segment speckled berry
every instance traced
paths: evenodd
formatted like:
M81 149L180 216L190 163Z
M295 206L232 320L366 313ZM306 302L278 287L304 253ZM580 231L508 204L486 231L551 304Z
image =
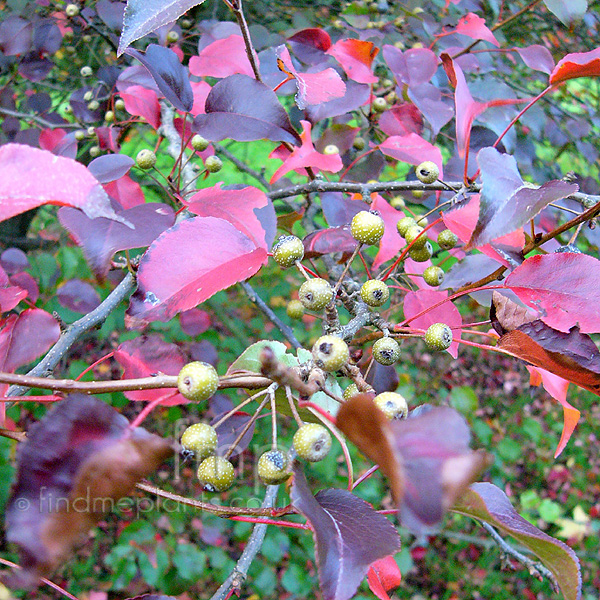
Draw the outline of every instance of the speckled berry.
M65 12L68 17L72 18L78 15L79 15L80 10L77 4L68 4L65 9Z
M226 490L230 487L234 480L235 474L234 468L230 461L220 456L210 456L200 463L197 472L197 476L199 481L206 491L213 492L221 492Z
M136 163L138 167L145 170L149 170L155 166L157 159L156 154L152 150L144 149L139 151L136 157Z
M408 406L406 400L402 395L395 392L384 392L374 397L374 402L377 406L390 420L406 418L408 414Z
M303 283L299 291L299 298L301 302L306 309L317 311L321 310L333 299L333 290L330 285L326 280L319 278L314 278Z
M214 173L219 172L222 168L223 164L220 158L214 155L205 158L204 164L206 171L210 173Z
M379 363L383 365L392 365L398 361L400 357L400 347L398 343L395 339L388 337L383 337L376 341L373 346L373 358Z
M434 287L440 286L444 279L444 271L440 267L432 265L428 267L424 270L423 275L424 280L427 285Z
M428 240L426 233L422 234L424 230L423 227L416 225L409 228L405 233L404 237L407 243L408 244L412 244L412 248L423 248L426 244Z
M196 133L192 138L190 143L195 150L201 152L207 149L210 143L210 142L200 135Z
M364 283L361 287L360 292L361 298L368 306L375 307L382 306L388 300L390 295L388 286L382 280L372 279Z
M342 338L332 335L326 335L319 338L313 346L312 351L313 360L317 366L325 371L333 372L338 370L348 362L349 358L349 349L346 343Z
M409 256L413 261L418 262L425 262L431 258L432 254L432 246L428 241L423 248L416 248L412 247L409 251Z
M339 154L340 152L339 148L337 145L333 144L329 144L323 149L323 154L328 155L332 155Z
M409 228L417 226L415 219L411 217L404 217L397 222L397 230L400 235L404 237Z
M279 266L286 268L293 266L298 261L304 257L304 246L302 240L295 236L291 235L289 236L282 236L278 239L273 248L273 257Z
M186 399L197 402L203 401L211 397L217 390L219 381L217 373L213 366L207 363L198 361L194 361L187 364L182 368L178 376L177 381L178 390Z
M293 447L299 457L310 462L316 462L322 460L327 455L331 448L332 442L330 433L324 426L316 423L309 423L300 427L293 437Z
M261 455L257 464L257 473L262 482L268 485L275 485L284 481L290 476L290 472L287 470L288 462L286 455L280 450L276 449L265 452Z
M197 460L202 461L215 453L217 446L217 434L215 429L211 426L205 423L197 423L187 428L184 432L181 438L181 445L184 451L192 454Z
M361 211L353 217L351 224L351 234L358 242L369 245L377 244L383 236L385 227L384 222L380 215L373 211Z
M439 168L434 162L430 161L425 161L416 166L416 175L419 180L424 183L429 184L435 182L439 177Z
M400 196L395 196L395 197L391 199L390 204L393 208L400 210L404 209L406 205L404 198Z
M430 350L437 351L442 351L448 349L452 343L453 339L452 331L448 325L443 323L433 323L427 330L424 337L425 343Z
M355 395L359 394L360 393L358 387L355 383L352 383L344 390L343 395L344 400L348 400Z
M301 319L305 312L303 304L298 300L293 299L287 304L286 311L289 318L296 319Z
M378 97L373 100L372 106L373 110L373 111L377 113L381 113L385 111L389 108L387 101L382 97Z
M458 242L458 236L449 229L445 229L438 234L437 242L441 249L445 250L449 250L455 247Z

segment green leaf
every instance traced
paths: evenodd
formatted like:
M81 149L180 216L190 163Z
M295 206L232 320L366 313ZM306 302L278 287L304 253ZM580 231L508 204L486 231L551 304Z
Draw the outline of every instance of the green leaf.
M271 348L277 360L283 362L289 366L293 365L288 363L290 358L296 361L295 364L298 364L297 359L290 355L284 358L287 350L286 346L282 343L277 341L261 340L251 345L234 361L228 369L227 374L231 374L237 371L249 371L255 373L260 373L261 367L260 358L260 354L265 347Z
M450 405L463 415L469 420L472 420L473 416L479 405L477 396L471 387L467 386L459 386L452 389L450 395Z
M180 576L191 581L196 581L202 577L206 566L206 554L200 550L195 546L191 544L178 544L176 548L172 559L173 563L177 569Z

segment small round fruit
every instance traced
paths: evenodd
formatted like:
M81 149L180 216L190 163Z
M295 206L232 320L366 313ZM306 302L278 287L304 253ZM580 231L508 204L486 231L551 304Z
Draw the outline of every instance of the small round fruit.
M104 120L107 122L111 122L115 121L115 115L113 111L107 111L104 116Z
M377 244L383 236L385 227L383 219L378 213L371 211L361 211L353 217L351 224L351 234L358 242L370 245Z
M339 148L337 145L333 144L329 144L324 148L323 153L323 154L328 155L332 155L339 154L340 152Z
M349 358L349 349L346 343L342 338L332 335L326 335L319 338L313 346L312 351L313 360L317 366L325 371L333 372L338 370L348 362Z
M80 11L79 7L75 4L68 4L65 9L65 12L68 17L72 18L78 15Z
M431 244L428 241L423 248L416 248L412 247L409 251L409 256L413 261L418 262L425 262L431 258L433 252Z
M193 21L189 19L185 18L183 19L182 19L180 24L183 29L190 29L193 25Z
M207 149L210 143L209 141L199 134L195 134L191 140L191 144L194 150L201 152Z
M88 34L86 34L82 36L82 41L86 44L88 44L92 42L92 36Z
M333 290L330 285L326 280L319 278L314 278L304 282L300 288L299 293L299 298L301 302L306 309L317 311L322 310L333 299Z
M222 169L223 164L220 158L214 155L213 155L206 158L204 162L205 169L210 173L216 173Z
M203 401L211 397L216 391L218 387L218 376L216 371L213 366L207 363L198 361L187 363L180 371L177 380L178 390L186 399L197 402Z
M355 383L352 383L344 390L343 395L344 400L348 400L354 396L360 393L358 387Z
M404 217L397 222L397 230L400 235L404 237L409 228L416 226L416 222L414 218L410 217Z
M439 177L439 168L434 162L430 161L425 161L416 166L416 175L419 180L423 183L429 184L435 182Z
M94 96L92 91L89 90L84 94L83 99L86 102L90 102L92 99L93 101L93 96Z
M395 392L383 392L375 397L374 401L378 408L384 412L388 419L392 420L406 418L408 414L408 406L406 400L402 395Z
M181 440L181 445L184 450L194 455L197 460L202 461L215 453L217 446L217 432L213 427L205 423L197 423L187 428L182 435Z
M379 363L383 365L392 365L398 361L400 357L400 347L398 343L395 339L388 337L383 337L376 341L373 346L373 358Z
M417 218L417 225L424 228L425 227L429 224L429 221L427 217L419 217L421 218Z
M366 142L364 138L359 136L354 139L353 143L353 147L354 149L359 151L363 150L366 146Z
M289 318L296 319L301 319L304 314L305 310L303 304L298 300L293 299L287 304L286 311Z
M125 103L123 99L117 99L114 105L116 110L121 110L121 111L125 110Z
M428 240L426 233L422 235L424 228L418 225L414 225L416 226L409 227L404 236L407 244L412 244L412 248L423 248L426 244Z
M93 112L99 109L100 105L100 104L97 100L93 100L89 102L87 106L88 110L92 111Z
M94 158L98 156L101 152L101 148L97 145L93 145L95 146L90 147L89 152L90 156Z
M444 279L444 271L440 267L432 265L426 268L423 273L423 277L425 282L430 286L435 287L440 286Z
M406 204L404 198L400 196L395 196L395 197L391 199L390 204L392 207L400 210L405 208Z
M419 199L423 197L424 195L424 190L414 189L416 190L412 190L412 195L415 199Z
M172 31L169 31L166 37L166 41L169 43L174 43L178 41L180 36L179 35L176 31L170 30Z
M361 288L360 293L362 299L368 306L375 307L382 306L389 298L389 288L382 280L372 279L364 283Z
M74 135L74 136L77 141L81 141L85 139L86 135L86 132L83 130L77 130Z
M377 113L381 113L388 109L388 104L385 98L380 97L376 97L373 101L372 105L373 111Z
M94 127L89 127L87 130L87 135L90 137L95 137L96 135L96 131Z
M394 91L392 91L387 94L386 94L385 98L386 102L390 105L394 105L399 99L397 93Z
M449 229L445 229L438 234L437 242L441 249L445 250L449 250L455 247L458 242L458 236Z
M259 459L257 465L257 473L262 482L268 485L276 485L289 478L290 473L287 469L288 465L288 461L286 455L280 450L271 450L262 454Z
M297 430L293 437L293 447L299 457L310 462L316 462L322 460L329 453L332 443L331 436L328 430L324 426L317 423L310 423L304 425Z
M149 170L155 166L157 159L156 154L152 150L144 149L140 150L136 157L136 163L138 167L145 170Z
M235 474L234 468L230 461L220 456L210 456L200 463L197 472L198 479L206 491L213 492L221 492L227 490L233 482Z
M427 330L424 337L425 343L430 350L436 351L440 351L448 349L452 343L453 339L452 331L448 325L444 323L433 323Z
M282 236L278 239L273 248L273 257L279 266L286 268L293 266L296 262L301 260L304 256L304 246L301 239L290 234L290 236Z
M91 67L89 66L84 66L80 69L80 73L82 77L89 77L91 76L93 72Z

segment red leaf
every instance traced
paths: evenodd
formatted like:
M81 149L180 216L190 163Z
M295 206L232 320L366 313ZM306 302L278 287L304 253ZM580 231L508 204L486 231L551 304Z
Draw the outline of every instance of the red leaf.
M500 45L492 32L485 24L485 20L474 13L469 13L461 18L456 29L456 33L462 34L474 39L487 41L497 47Z
M373 61L380 50L371 42L354 39L342 39L335 43L327 52L335 58L340 64L349 78L360 83L370 84L378 81L378 77L373 74L371 67Z
M389 136L405 136L411 133L420 134L423 128L423 120L421 114L415 105L409 102L404 102L381 114L378 124L382 131Z
M91 218L104 217L127 224L125 220L113 211L108 196L86 167L72 159L54 155L47 151L19 144L6 144L0 148L0 220L4 220L21 213L45 204L53 204L70 206L81 209Z
M19 286L11 285L12 282L5 271L0 266L0 312L4 313L9 311L16 307L21 300L27 297L28 293L27 290Z
M206 99L212 88L209 84L204 81L198 82L191 82L191 85L194 98L194 103L190 112L194 117L200 114L205 114L205 105Z
M235 74L243 74L254 78L254 73L246 52L246 47L242 36L234 34L224 38L218 39L213 42L201 50L198 56L191 57L189 63L190 74L200 77L207 76L212 77L223 78Z
M222 290L255 274L267 260L267 252L227 221L212 217L196 217L177 224L159 236L153 243L141 259L138 272L138 289L132 297L127 314L131 319L168 321L180 311L192 308ZM173 265L174 268L165 269L165 265Z
M347 253L353 252L356 248L357 242L351 234L348 226L339 226L315 231L311 233L303 240L305 249L305 258L311 258L321 256L325 254L338 252Z
M308 105L315 105L335 99L343 97L346 92L346 85L336 71L331 67L315 73L299 73L294 67L288 49L284 46L280 46L277 50L277 54L279 58L283 63L285 67L295 78L298 90L295 98L298 108L303 109Z
M551 327L566 332L577 323L583 333L600 333L600 261L586 254L566 253L557 253L545 255L537 255L527 259L508 276L505 282L506 286L514 291L525 303L539 311L545 311L542 321Z
M396 159L410 164L417 165L424 161L428 160L432 161L438 166L440 173L440 178L443 178L443 164L441 152L438 148L434 146L415 133L411 133L403 136L391 136L378 146L383 153Z
M153 90L137 85L133 85L122 91L121 90L120 94L125 104L125 108L129 114L142 117L156 130L160 125L160 107L157 94Z
M165 342L158 334L147 336L143 335L121 343L113 355L115 359L123 369L122 379L132 379L152 376L158 373L169 375L177 375L187 361L185 355L176 344ZM161 405L168 406L189 403L186 399L174 389L164 389L142 390L125 392L125 396L130 400L151 402L162 398Z
M305 62L310 62L305 59L305 55L309 54L326 52L332 45L330 36L326 31L316 28L306 28L292 35L288 40L294 52L299 58Z
M404 217L404 213L393 208L389 204L383 197L377 194L373 200L372 205L372 209L378 211L383 220L385 225L384 234L380 242L378 252L373 263L373 269L377 269L381 265L397 255L406 244L405 240L398 234L396 227L397 222Z
M189 211L201 217L215 217L228 221L244 234L254 241L256 247L269 248L275 234L276 224L276 216L271 200L260 190L250 186L236 190L229 190L221 189L222 183L218 183L215 187L200 190L187 201ZM269 231L265 231L265 224L267 223ZM257 215L262 215L262 221Z
M310 122L302 120L303 131L301 135L302 145L294 148L291 154L286 158L281 166L276 171L271 178L270 183L274 182L290 171L310 167L318 171L336 172L342 169L343 164L339 154L331 155L321 154L315 150L311 138L311 126Z
M369 569L367 577L370 590L381 600L390 600L387 591L394 589L400 585L402 578L400 570L393 556L388 556L373 563Z
M126 210L145 203L145 198L141 186L128 175L124 176L114 181L109 182L103 186L106 192Z
M575 53L569 54L560 60L550 75L549 82L552 85L556 85L568 80L581 77L596 76L600 75L600 47L594 50L583 53Z
M452 329L453 337L453 342L447 350L455 359L458 353L458 341L461 337L462 318L456 306L451 302L445 302L439 306L414 319L410 318L448 297L448 292L445 290L430 290L424 289L422 290L408 292L405 297L404 304L404 315L412 327L425 330L431 325L438 322L445 323Z
M58 128L54 129L43 129L40 133L39 142L40 148L48 151L53 152L59 143L64 139L66 135L66 131L63 129Z

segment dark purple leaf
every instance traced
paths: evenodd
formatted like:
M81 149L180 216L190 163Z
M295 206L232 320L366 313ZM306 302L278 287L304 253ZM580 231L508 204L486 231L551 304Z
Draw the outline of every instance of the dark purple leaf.
M522 48L515 48L515 50L519 55L523 61L529 68L549 74L551 74L554 68L555 64L550 51L544 46L537 44Z
M139 86L153 91L160 96L160 91L149 71L142 65L133 65L126 68L120 73L116 83L116 87L120 92L125 91L132 86Z
M84 97L87 92L92 92L93 97L102 97L105 93L96 86L93 88L88 85L73 92L70 97L70 104L72 108L74 117L79 120L85 123L96 123L102 119L105 109L105 102L100 102L99 108L93 111L88 110L88 101L84 100Z
M0 48L5 56L22 55L29 51L32 43L32 35L33 27L30 21L14 15L10 15L0 22Z
M526 224L550 203L563 198L577 191L579 186L560 180L547 182L539 188L531 187L521 179L514 156L502 154L490 146L479 151L477 159L480 168L483 185L481 194L479 219L468 244L481 246L518 229Z
M314 124L327 118L343 115L357 109L369 101L370 93L370 85L358 83L353 80L348 80L346 83L346 92L344 96L318 105L308 106L305 112L309 121Z
M306 517L312 529L315 543L315 553L319 575L320 586L324 600L347 600L352 598L372 563L384 557L397 552L400 548L400 537L391 522L377 512L363 500L343 489L325 489L313 496L301 468L297 464L294 468L294 478L290 493L291 505Z
M4 250L0 256L0 264L7 274L11 275L23 271L29 267L29 261L26 254L21 249L15 248L9 248Z
M105 276L110 268L110 261L115 252L122 250L143 247L147 246L174 223L174 210L169 206L163 204L149 203L126 209L116 207L116 213L134 225L132 229L116 221L104 218L91 219L78 210L69 208L59 209L58 216L61 223L70 233L81 247L92 269L100 276Z
M209 408L206 414L208 418L209 415L211 419L219 415L223 415L231 411L234 406L230 398L224 394L217 393L208 400L208 406Z
M54 54L61 47L62 41L62 35L59 28L54 19L41 19L35 23L33 34L33 49L40 54Z
M251 415L242 411L238 411L231 415L229 418L216 428L217 436L217 454L222 455L229 451L231 447L241 433L247 426L251 419ZM231 456L236 456L245 450L249 445L253 437L255 424L252 424L233 448L231 452ZM211 425L214 425L224 414L220 414L211 420Z
M371 180L378 180L382 172L386 165L385 159L383 153L379 149L371 152L357 162L346 174L346 180L356 182L367 182Z
M491 483L479 482L472 485L453 507L452 511L471 517L489 524L514 538L526 547L553 573L564 596L565 600L579 600L581 596L581 588L582 584L579 560L574 551L562 542L549 536L530 523L518 514L503 491Z
M150 72L160 90L169 101L179 110L186 112L191 111L194 102L192 90L186 68L181 64L177 55L173 50L151 43L147 48L145 54L132 48L127 49L126 53L139 60Z
M454 264L446 274L440 289L456 289L479 280L493 272L501 266L499 262L483 254L469 254L460 261Z
M200 114L194 120L193 131L212 141L220 141L226 138L230 138L240 141L251 141L261 139L286 142L298 145L301 143L300 137L293 127L285 110L272 90L262 83L243 74L236 74L219 81L211 90L206 100L205 107L206 114Z
M46 112L51 109L52 105L52 100L50 96L46 93L35 93L27 98L26 104L28 109L34 112L42 113Z
M347 198L343 193L333 192L326 192L321 194L321 202L323 213L327 222L330 227L337 227L347 225L357 213L363 210L369 210L369 206L365 202L358 200L352 200Z
M191 359L195 361L205 362L217 367L219 359L218 351L212 343L207 340L202 340L189 346L189 351Z
M123 154L107 154L94 159L88 164L88 168L94 177L102 184L116 180L128 173L130 169L135 163L131 157Z
M210 316L206 311L195 308L191 309L180 313L180 322L182 330L185 334L191 337L196 337L208 330L211 324L211 320ZM200 360L195 358L194 360Z
M125 7L122 2L112 2L109 0L98 0L95 5L96 12L100 18L108 28L114 31L120 31L123 26L124 11Z
M435 73L437 69L439 61L435 53L426 48L421 48L409 49L403 52L394 46L390 45L384 45L383 50L383 55L386 62L396 77L399 82L406 84L410 87L422 85L429 82Z
M95 309L100 304L101 299L95 288L88 283L77 279L71 279L57 289L56 296L59 303L64 307L79 313L88 313Z
M304 239L305 255L306 258L311 258L337 252L353 252L358 244L352 236L348 225L344 226L318 230L311 233Z
M109 510L114 508L118 500L131 492L136 482L154 471L174 451L167 441L140 428L129 429L127 419L101 400L83 395L73 395L58 404L39 422L29 428L27 440L19 445L17 457L18 466L16 480L6 509L7 539L19 546L23 570L16 573L21 587L34 587L40 577L47 576L61 563L84 534Z
M374 360L373 363L367 374L366 380L373 388L377 394L389 391L394 391L397 389L399 382L399 377L395 367L388 365L383 365Z
M23 77L33 82L40 82L48 75L54 65L52 61L45 57L41 57L36 53L30 53L25 56L19 64L18 72Z
M39 288L36 280L27 272L20 272L10 276L10 283L22 289L27 291L27 296L31 303L35 303L39 297Z
M413 86L408 91L408 95L425 118L431 124L433 135L437 135L443 126L447 124L454 116L454 108L442 100L442 93L436 86L429 83L426 83L419 86Z

